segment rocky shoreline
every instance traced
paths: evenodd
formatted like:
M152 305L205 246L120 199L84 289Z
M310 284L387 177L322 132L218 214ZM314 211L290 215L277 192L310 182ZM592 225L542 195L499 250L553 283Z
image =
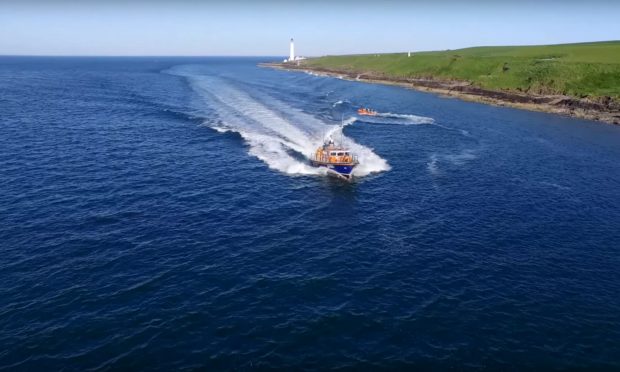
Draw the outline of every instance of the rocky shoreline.
M553 95L535 94L527 92L501 91L483 89L475 86L468 82L431 79L396 78L373 72L367 72L361 73L331 69L311 67L303 64L295 65L280 63L264 63L259 66L281 69L310 72L326 76L331 76L343 79L373 83L395 85L427 92L437 93L445 96L458 98L468 101L511 107L528 110L545 112L620 125L620 101L605 97L599 99L579 98L561 95Z

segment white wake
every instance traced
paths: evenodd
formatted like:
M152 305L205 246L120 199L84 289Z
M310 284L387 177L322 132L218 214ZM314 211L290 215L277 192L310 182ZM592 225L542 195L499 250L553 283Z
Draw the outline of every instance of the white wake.
M169 73L186 77L195 91L200 95L206 105L215 112L216 118L208 118L204 123L221 132L230 131L238 132L249 146L249 153L264 162L272 169L289 174L326 174L324 169L312 167L308 164L307 157L321 145L327 135L342 141L358 156L360 163L353 171L354 176L362 176L391 169L388 163L369 148L361 145L343 135L341 125L331 124L305 113L261 92L257 92L255 97L251 92L237 87L237 83L220 77L200 74L181 66L167 71ZM345 124L352 123L355 119L346 120Z
M414 125L435 124L435 120L433 118L421 116L410 114L403 114L391 113L387 112L383 113L379 112L374 116L358 116L358 120L363 121L367 123L385 124L404 125Z
M357 115L355 120L371 124L392 125L430 125L451 131L456 131L467 137L471 137L471 134L467 131L462 129L454 128L439 124L432 118L410 114L402 114L386 112L378 112L375 116ZM343 101L338 101L334 105L342 104Z

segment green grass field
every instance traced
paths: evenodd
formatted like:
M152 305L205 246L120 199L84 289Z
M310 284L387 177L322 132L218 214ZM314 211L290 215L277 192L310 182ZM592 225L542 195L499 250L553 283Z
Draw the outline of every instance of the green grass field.
M620 41L538 46L518 46L478 47L445 51L413 53L411 57L407 57L407 53L360 55L330 56L308 59L304 65L357 73L373 72L396 78L432 78L450 80L468 81L484 89L523 91L542 94L563 94L579 97L595 97L610 96L616 98L620 98Z

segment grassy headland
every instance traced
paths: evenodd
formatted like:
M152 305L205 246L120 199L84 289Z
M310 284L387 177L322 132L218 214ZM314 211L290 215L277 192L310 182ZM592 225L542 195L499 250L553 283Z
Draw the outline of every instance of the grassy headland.
M407 53L329 56L307 59L297 66L288 67L342 75L347 78L397 84L449 94L468 99L498 104L505 104L528 109L555 112L620 124L620 41L538 46L515 46L481 47L431 52L417 52L408 57Z

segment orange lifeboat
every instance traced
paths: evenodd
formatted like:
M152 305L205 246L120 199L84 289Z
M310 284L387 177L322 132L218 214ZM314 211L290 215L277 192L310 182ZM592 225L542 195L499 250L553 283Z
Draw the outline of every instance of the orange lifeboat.
M365 108L361 108L357 111L359 115L372 116L376 116L378 112L371 109Z

